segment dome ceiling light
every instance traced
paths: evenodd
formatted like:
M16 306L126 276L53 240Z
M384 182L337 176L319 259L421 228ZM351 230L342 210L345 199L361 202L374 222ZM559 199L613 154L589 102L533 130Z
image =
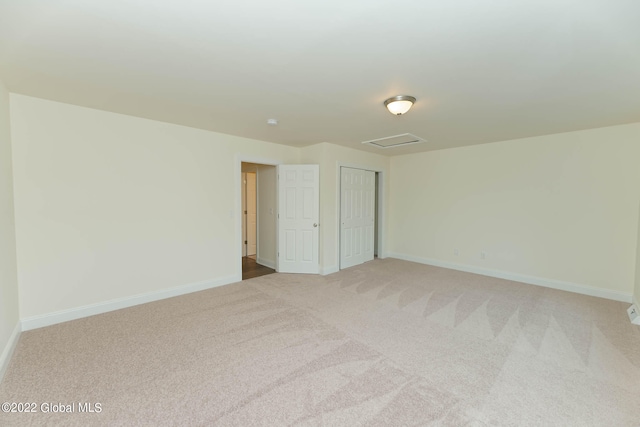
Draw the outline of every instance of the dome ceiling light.
M415 97L404 95L398 95L390 98L384 101L384 104L391 114L398 115L406 114L409 110L416 101Z

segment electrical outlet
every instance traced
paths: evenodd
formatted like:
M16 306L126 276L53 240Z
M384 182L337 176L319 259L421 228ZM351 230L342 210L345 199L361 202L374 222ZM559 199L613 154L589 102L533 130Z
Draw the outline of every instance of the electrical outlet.
M627 311L630 320L632 324L640 325L640 315L638 312L638 308L634 305L630 306Z
M455 248L457 249L454 249L453 254L456 256L460 255L459 254L459 249Z
M482 259L486 259L487 255L486 252L481 252L480 254L480 258Z

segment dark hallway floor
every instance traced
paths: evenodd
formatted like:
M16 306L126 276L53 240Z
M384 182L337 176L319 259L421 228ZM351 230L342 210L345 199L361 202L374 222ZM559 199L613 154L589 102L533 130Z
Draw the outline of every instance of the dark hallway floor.
M244 280L262 276L269 274L275 273L275 270L259 264L256 261L255 256L242 257L242 279Z

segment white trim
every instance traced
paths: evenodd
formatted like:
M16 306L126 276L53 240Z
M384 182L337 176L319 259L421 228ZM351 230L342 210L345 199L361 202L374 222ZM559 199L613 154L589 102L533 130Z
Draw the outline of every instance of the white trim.
M632 295L617 291L603 289L581 284L574 283L525 275L497 270L487 269L479 267L459 264L433 259L422 258L404 254L395 253L386 254L390 257L413 262L478 274L486 276L509 280L565 291L614 300L624 302L632 302Z
M171 288L112 300L59 311L42 315L34 316L22 319L22 330L26 331L78 319L155 301L200 291L241 281L241 276L234 275L219 279L199 282Z
M335 273L339 271L339 267L336 265L333 266L320 268L320 275L327 275Z
M256 259L260 258L260 244L259 240L260 232L260 216L259 212L260 208L260 203L259 172L260 172L258 167L256 167L255 177L256 183L255 181L256 203L255 205L256 209L256 251L255 256L256 254Z
M0 357L0 383L1 383L7 370L15 349L19 340L20 335L21 331L21 323L18 321L15 326L13 331Z
M257 264L268 267L268 268L275 269L275 265L276 266L275 262L271 260L267 260L263 258L257 257L256 260Z

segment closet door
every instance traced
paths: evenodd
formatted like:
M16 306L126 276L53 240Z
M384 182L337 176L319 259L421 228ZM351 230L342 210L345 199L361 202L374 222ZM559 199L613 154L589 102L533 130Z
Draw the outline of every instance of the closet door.
M340 238L341 246L340 268L346 268L372 260L374 256L375 195L375 173L371 171L342 167L341 174Z

